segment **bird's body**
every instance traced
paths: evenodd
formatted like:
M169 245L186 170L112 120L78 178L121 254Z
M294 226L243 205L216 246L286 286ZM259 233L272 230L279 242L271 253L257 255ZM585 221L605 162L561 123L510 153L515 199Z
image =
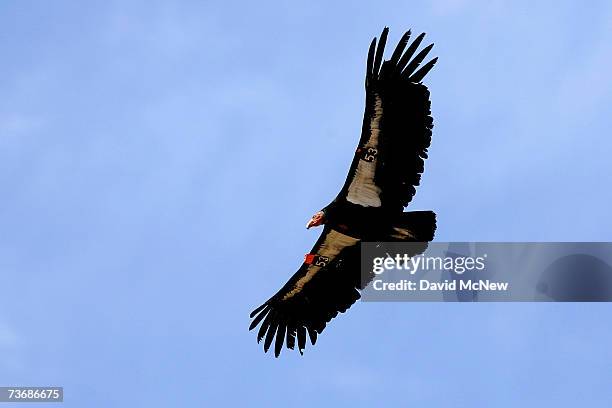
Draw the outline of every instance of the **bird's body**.
M423 38L422 33L405 51L411 32L404 34L390 60L382 62L388 29L384 28L377 48L375 38L372 42L368 55L366 81L366 104L361 137L350 167L346 181L336 198L312 217L306 228L325 224L323 232L299 269L275 295L251 313L251 330L261 324L258 334L258 341L264 339L264 348L267 352L275 338L275 355L278 356L284 344L292 350L297 342L300 354L305 347L307 334L313 344L328 322L340 312L346 311L360 296L359 292L364 286L360 271L360 245L361 241L426 242L433 240L436 225L435 214L431 211L402 212L415 194L415 188L419 183L431 138L433 123L430 113L429 91L420 82L438 59L432 60L416 71L432 46L426 47L414 57L415 52Z
M326 225L333 229L359 239L361 241L378 241L393 240L394 228L400 228L405 227L407 214L415 214L415 212L406 213L402 212L397 213L386 211L380 207L365 207L343 200L335 200L323 209L326 221Z

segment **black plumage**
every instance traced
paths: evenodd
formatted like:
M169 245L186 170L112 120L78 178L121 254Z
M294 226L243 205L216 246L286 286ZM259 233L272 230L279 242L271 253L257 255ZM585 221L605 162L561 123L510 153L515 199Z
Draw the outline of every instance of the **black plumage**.
M425 35L419 35L409 46L410 30L403 35L389 60L383 62L383 55L388 33L385 27L378 42L375 37L369 48L366 69L366 104L360 140L345 182L337 197L323 209L325 227L319 238L299 269L277 293L251 313L250 331L260 325L257 337L258 343L263 339L266 353L274 342L274 353L278 357L284 345L293 350L297 341L298 350L301 354L306 346L307 335L313 345L330 320L347 309L360 298L360 291L367 282L362 281L360 269L360 241L415 242L427 242L433 239L436 226L435 213L431 211L402 212L413 197L419 184L431 138L433 122L430 112L429 90L420 82L436 63L437 57L421 66L433 44L426 47L414 56Z

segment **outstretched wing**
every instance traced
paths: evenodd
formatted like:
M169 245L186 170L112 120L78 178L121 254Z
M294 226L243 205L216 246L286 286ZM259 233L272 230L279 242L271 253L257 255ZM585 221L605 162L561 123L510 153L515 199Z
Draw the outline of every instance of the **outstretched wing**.
M414 56L425 35L419 35L406 49L411 35L410 31L404 34L389 60L382 62L383 54L389 28L384 28L377 46L376 37L371 43L367 60L366 87L366 105L360 141L351 165L347 179L336 200L344 200L366 207L384 207L388 210L401 212L411 200L419 183L431 138L433 123L430 110L429 91L420 82L436 63L436 57L417 70L433 46L432 43Z
M275 357L279 356L284 343L290 349L294 349L297 338L298 350L302 353L305 347L307 333L313 346L318 335L322 332L328 322L340 312L346 311L360 296L358 289L361 285L359 240L326 226L310 253L305 256L305 261L299 269L273 297L252 312L250 316L253 320L249 328L250 331L261 324L257 337L259 343L264 338L264 349L266 353L274 340Z

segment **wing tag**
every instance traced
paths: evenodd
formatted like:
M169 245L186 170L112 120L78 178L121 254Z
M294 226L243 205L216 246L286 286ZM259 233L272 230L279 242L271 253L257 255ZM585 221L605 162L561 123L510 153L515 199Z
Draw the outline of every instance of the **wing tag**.
M356 152L362 161L363 160L367 162L373 162L376 157L378 152L376 148L370 147L359 147L356 151Z
M304 263L308 265L313 265L321 267L326 267L330 260L329 257L324 256L315 254L306 254L304 258Z

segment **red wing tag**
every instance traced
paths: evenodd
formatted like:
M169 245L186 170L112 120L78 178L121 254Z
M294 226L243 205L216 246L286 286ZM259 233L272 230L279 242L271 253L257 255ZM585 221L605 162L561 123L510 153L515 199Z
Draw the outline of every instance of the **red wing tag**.
M326 267L330 259L328 257L315 254L306 254L304 259L304 263L308 265L313 265L321 267Z
M304 257L304 263L309 265L313 263L314 260L316 255L314 254L306 254Z

